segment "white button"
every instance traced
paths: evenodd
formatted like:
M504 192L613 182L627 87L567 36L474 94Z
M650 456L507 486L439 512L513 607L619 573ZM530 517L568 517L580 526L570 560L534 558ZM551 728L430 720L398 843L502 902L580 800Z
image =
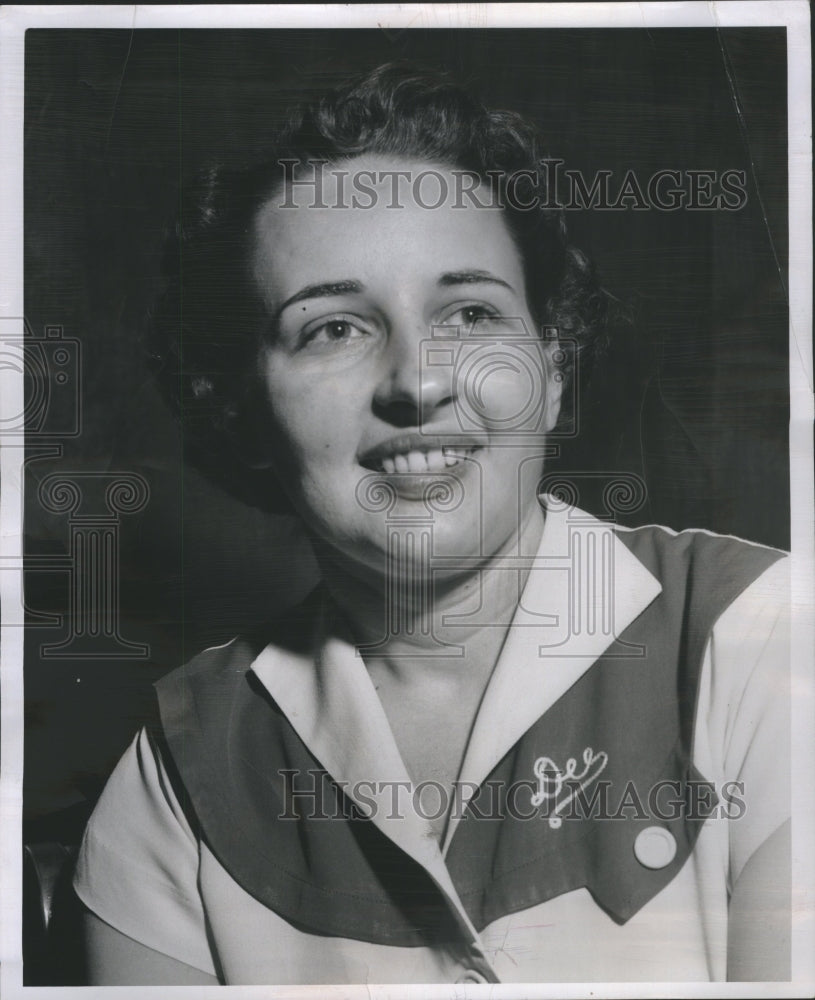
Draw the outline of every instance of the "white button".
M676 840L670 831L662 827L652 826L644 829L638 834L634 843L634 853L640 864L650 869L660 869L669 865L676 855L677 847Z
M472 983L486 983L487 981L485 977L475 970L468 970L455 981L459 984Z

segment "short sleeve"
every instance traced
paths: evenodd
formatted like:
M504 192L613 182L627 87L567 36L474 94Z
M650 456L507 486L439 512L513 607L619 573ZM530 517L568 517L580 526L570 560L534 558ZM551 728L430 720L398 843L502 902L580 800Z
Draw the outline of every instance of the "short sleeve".
M148 947L215 976L216 972L207 940L205 916L198 888L199 845L174 792L156 747L143 729L123 756L109 780L86 829L78 857L74 886L79 898L96 915L122 933Z
M791 815L790 770L790 612L788 559L780 559L761 575L721 616L712 633L710 648L713 680L714 722L719 735L724 780L734 782L730 824L730 882L733 886L744 866L758 847Z

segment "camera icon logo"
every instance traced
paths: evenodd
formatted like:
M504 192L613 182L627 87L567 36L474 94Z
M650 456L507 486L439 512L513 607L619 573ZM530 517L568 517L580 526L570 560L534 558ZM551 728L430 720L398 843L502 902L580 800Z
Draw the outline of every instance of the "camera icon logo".
M507 443L541 435L545 431L546 399L551 380L562 381L565 375L557 369L566 361L566 353L554 327L544 327L542 338L530 332L523 318L483 317L475 320L471 326L433 326L430 337L421 343L420 368L422 387L440 376L451 386L457 423L463 435L483 435L484 431Z
M35 435L39 437L76 437L81 431L81 345L77 339L65 337L61 326L46 326L43 336L35 336L24 319L3 317L0 321L0 367L12 380L18 373L22 382L22 396L0 415L0 436Z

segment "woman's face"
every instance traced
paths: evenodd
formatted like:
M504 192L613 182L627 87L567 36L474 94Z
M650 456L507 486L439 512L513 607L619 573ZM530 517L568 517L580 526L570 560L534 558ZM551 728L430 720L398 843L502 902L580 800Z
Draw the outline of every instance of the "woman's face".
M553 345L542 341L529 312L522 262L500 209L484 207L456 194L456 180L447 167L364 155L341 165L348 175L342 183L329 169L322 178L322 203L328 206L349 198L356 172L377 194L359 200L369 208L313 207L314 188L296 187L285 196L271 198L256 216L252 269L272 331L261 352L261 371L268 398L269 439L274 465L294 505L311 530L345 558L378 571L383 570L389 530L432 524L432 556L449 560L433 572L472 571L472 559L512 550L520 529L537 515L535 488L542 465L544 438L557 419L560 390L547 359ZM439 197L440 185L431 178L415 190L411 179L432 168L446 177L449 195L444 204L428 209ZM453 491L445 504L423 499L437 485ZM406 170L394 200L393 177L378 172ZM393 503L377 504L386 494Z

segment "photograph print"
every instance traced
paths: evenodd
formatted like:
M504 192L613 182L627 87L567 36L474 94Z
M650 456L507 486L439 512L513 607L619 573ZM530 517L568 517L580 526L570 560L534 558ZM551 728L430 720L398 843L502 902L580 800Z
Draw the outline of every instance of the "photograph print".
M307 985L427 984L452 995L466 984L520 984L535 997L560 984L636 984L752 982L794 989L796 888L793 877L795 788L812 782L812 759L792 758L796 711L812 702L811 664L793 662L797 457L790 449L791 383L804 362L790 353L791 283L802 249L790 236L790 28L782 22L608 27L584 15L556 25L536 4L525 22L470 22L421 18L343 27L315 15L283 27L269 7L255 28L194 20L130 27L41 19L24 33L22 312L3 321L5 368L18 369L24 408L2 424L5 449L18 462L22 577L20 660L3 666L19 682L22 812L12 847L21 855L22 982L27 986Z

